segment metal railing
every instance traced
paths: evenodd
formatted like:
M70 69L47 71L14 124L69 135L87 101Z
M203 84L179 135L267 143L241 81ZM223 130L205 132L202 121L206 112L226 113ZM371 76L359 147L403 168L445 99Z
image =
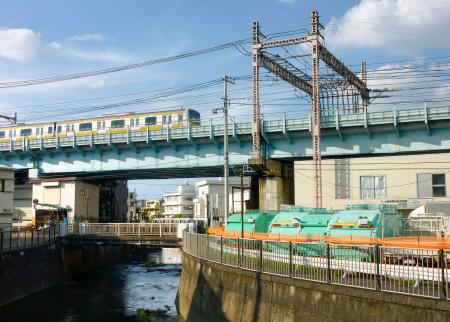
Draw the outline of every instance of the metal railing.
M174 223L82 223L78 224L68 224L68 234L83 235L113 236L157 236L161 237L166 236L177 236L178 228L178 224Z
M54 148L62 147L91 146L97 144L105 144L149 142L158 140L169 141L173 139L183 139L191 137L223 136L224 129L220 119L206 119L198 126L175 128L152 129L150 126L139 129L124 128L124 132L116 133L108 128L105 133L94 133L86 135L67 135L51 137L34 136L15 140L11 138L4 142L0 142L0 151L7 151ZM363 113L327 116L322 116L322 127L327 128L357 126L378 125L382 124L420 122L428 122L428 120L450 119L450 107L444 106L442 107L430 107ZM262 127L265 132L280 132L284 128L288 131L297 131L308 130L311 125L311 117L295 112L284 114L281 119L279 114L274 114L275 120L271 120L269 116L264 116L266 120L262 120ZM229 135L251 134L252 124L248 118L238 118L227 129Z
M46 244L54 240L60 236L60 225L53 225L45 228L33 230L14 230L0 231L0 252L4 252L8 251L25 249L41 245Z
M183 231L183 251L193 256L214 262L244 269L325 283L343 285L354 287L426 297L450 300L449 287L449 277L450 251L434 249L403 248L374 245L357 245L349 244L317 243L259 240L240 238L230 238L192 233Z

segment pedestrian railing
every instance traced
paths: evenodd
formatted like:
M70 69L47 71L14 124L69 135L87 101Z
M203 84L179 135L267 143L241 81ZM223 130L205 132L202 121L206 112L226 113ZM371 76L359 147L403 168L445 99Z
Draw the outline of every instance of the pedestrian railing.
M157 236L161 237L166 236L177 236L178 228L178 223L80 223L78 224L68 224L68 234L77 235L86 235L109 236L134 236L138 237L145 236Z
M38 229L29 230L29 229L0 231L0 252L4 252L8 251L25 249L41 245L46 244L54 240L60 236L60 225L55 225L47 227Z
M232 238L192 233L183 231L183 251L193 256L214 262L239 268L318 282L413 295L417 296L444 299L450 300L449 284L450 250L391 247L375 245L338 244L323 242L298 242L259 240L240 238Z

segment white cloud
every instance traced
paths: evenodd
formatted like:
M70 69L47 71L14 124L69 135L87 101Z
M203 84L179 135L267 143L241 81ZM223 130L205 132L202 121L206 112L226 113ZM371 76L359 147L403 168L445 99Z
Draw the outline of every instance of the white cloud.
M23 28L16 29L0 29L0 58L1 58L23 62L28 61L34 58L38 52L40 45L40 35L32 30Z
M69 41L78 41L82 42L87 41L96 41L98 42L107 40L111 40L112 38L103 34L99 33L86 33L79 35L75 35L66 39Z
M65 44L63 43L53 42L47 45L47 49L50 49L49 53L56 54L63 57L71 59L75 58L76 59L80 60L97 62L116 63L127 63L133 61L133 57L127 54L121 52L115 49L94 49L80 48Z
M425 48L450 48L449 34L443 31L450 29L450 6L448 0L363 0L351 8L341 17L332 19L326 28L326 40L333 48L382 48L391 52L403 52L410 51L419 52Z

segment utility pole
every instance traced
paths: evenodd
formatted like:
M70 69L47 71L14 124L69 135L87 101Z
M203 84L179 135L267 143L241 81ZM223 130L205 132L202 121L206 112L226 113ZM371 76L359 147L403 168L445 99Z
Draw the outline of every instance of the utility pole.
M14 113L14 117L12 117L4 115L0 115L0 119L1 118L8 120L11 124L16 124L17 122L17 113Z
M322 188L321 165L321 147L320 140L321 122L320 93L319 52L319 19L317 11L313 11L311 19L312 31L311 29L312 40L311 42L312 46L312 118L313 152L314 174L314 200L316 208L322 208Z
M228 149L229 151L228 136L228 108L229 104L228 95L228 83L233 84L235 83L229 76L225 75L223 79L224 81L224 96L223 98L224 104L222 109L213 109L213 113L217 113L219 110L223 110L224 117L224 121L223 125L224 129L224 138L223 136L224 142L224 221L225 227L227 224L227 220L229 209L229 154Z

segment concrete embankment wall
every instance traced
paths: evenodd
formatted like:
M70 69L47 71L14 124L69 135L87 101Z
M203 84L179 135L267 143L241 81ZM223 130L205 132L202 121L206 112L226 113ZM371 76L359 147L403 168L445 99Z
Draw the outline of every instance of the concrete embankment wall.
M183 267L177 299L177 308L181 317L187 321L203 322L210 321L217 322L221 321L238 322L250 321L287 322L301 321L316 322L336 322L345 321L358 322L362 321L373 322L399 322L403 321L414 322L423 322L428 321L439 322L450 321L450 301L430 299L391 293L326 284L243 270L214 263L183 254Z
M60 240L46 246L42 246L30 249L7 252L0 254L0 306L2 306L52 286L74 279L95 269L102 265L115 260L128 253L127 249L121 246L95 245L71 246L63 246Z
M61 258L62 247L61 243L57 242L52 244L31 249L12 251L0 254L0 306L13 302L21 298L62 282L63 276L63 272Z

